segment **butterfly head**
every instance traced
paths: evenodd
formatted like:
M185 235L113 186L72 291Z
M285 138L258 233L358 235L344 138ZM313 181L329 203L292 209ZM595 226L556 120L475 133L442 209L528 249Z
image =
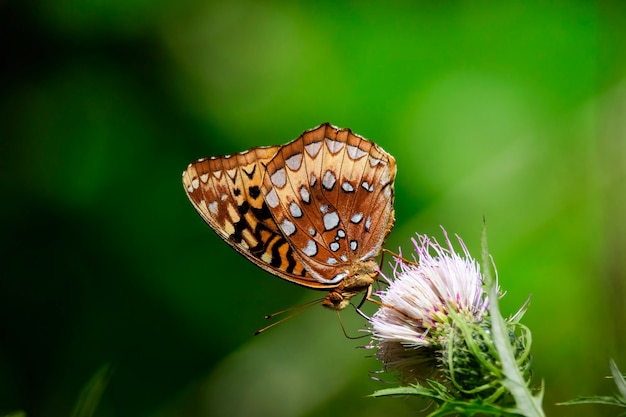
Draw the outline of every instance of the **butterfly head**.
M351 298L368 289L376 280L379 275L377 265L374 261L369 260L355 263L351 268L348 275L343 280L341 284L328 293L326 297L322 302L322 306L335 310L341 310L347 307L350 303Z

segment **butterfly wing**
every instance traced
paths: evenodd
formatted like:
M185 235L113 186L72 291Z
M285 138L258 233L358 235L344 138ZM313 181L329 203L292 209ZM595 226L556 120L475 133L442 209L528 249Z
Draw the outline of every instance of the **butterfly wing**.
M352 133L349 129L339 129L329 124L323 124L280 148L267 165L262 187L267 205L277 225L308 272L320 283L338 285L350 272L350 267L356 263L377 256L394 222L393 199L393 183L396 172L395 159L381 148L370 141Z
M184 187L191 202L199 214L223 240L259 267L279 277L308 287L325 289L330 287L312 278L307 272L274 220L264 200L261 189L264 167L279 150L280 146L254 148L248 151L230 156L201 159L189 165L182 177Z

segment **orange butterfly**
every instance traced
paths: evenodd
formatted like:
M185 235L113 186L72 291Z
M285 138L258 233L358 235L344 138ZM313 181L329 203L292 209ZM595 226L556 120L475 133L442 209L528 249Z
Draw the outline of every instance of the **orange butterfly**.
M201 159L189 165L183 173L183 184L191 203L202 217L222 239L259 267L281 278L309 288L329 291L321 305L336 310L345 309L352 297L369 288L377 279L378 267L374 259L380 254L384 242L395 222L393 203L396 168L395 159L376 144L351 132L325 123L304 133L296 139L282 146L257 147L238 154Z

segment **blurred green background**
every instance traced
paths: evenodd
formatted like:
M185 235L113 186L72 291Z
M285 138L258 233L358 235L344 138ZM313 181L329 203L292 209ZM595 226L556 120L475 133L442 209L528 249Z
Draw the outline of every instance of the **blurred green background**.
M441 237L440 225L463 238L475 256L479 256L481 221L486 215L491 249L505 292L501 308L510 315L532 294L531 305L524 322L532 329L535 381L546 385L545 407L549 415L589 416L614 415L617 410L594 406L556 407L554 403L584 395L613 393L608 364L610 356L626 371L626 4L605 1L445 2L247 2L50 0L38 2L0 2L0 26L4 47L1 84L2 254L0 288L0 413L23 409L30 416L68 416L86 381L105 363L112 360L115 369L96 416L413 416L426 405L413 400L365 398L375 390L392 386L369 378L380 366L363 347L369 339L346 340L334 314L317 306L256 338L251 334L266 324L263 315L322 296L268 275L241 257L207 228L188 202L180 182L181 171L194 159L290 141L325 120L373 139L397 158L396 204L397 224L386 247L408 251L415 231ZM348 334L356 335L365 323L351 310L342 314Z

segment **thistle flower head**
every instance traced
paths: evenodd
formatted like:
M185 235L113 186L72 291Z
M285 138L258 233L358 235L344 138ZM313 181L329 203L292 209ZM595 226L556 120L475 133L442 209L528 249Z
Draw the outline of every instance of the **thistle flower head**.
M521 415L515 405L520 403L525 410L536 409L541 400L534 399L530 390L530 331L520 323L526 304L512 318L504 319L498 309L498 286L490 280L488 288L483 289L483 278L479 265L470 255L462 240L457 237L461 252L456 252L444 229L444 245L439 244L435 239L420 235L413 241L416 253L416 263L398 259L391 277L384 277L388 285L385 290L374 294L380 299L380 309L370 318L371 345L386 371L395 373L409 389L385 390L387 395L409 393L435 401L444 409L446 404L458 411L465 410L467 415L474 415L479 405L491 415L504 415L502 411L509 410L511 415ZM486 242L483 240L483 258L487 259ZM488 300L487 291L493 299Z
M446 247L441 246L436 240L423 235L418 235L418 239L413 241L417 255L417 264L408 263L400 258L396 258L396 263L392 278L385 277L389 284L387 290L375 293L380 299L382 307L371 319L373 338L381 342L398 342L407 347L420 347L432 344L429 334L443 325L449 324L449 312L452 311L479 322L487 312L488 302L482 288L482 277L479 264L472 258L462 240L458 238L464 256L456 253L447 235L445 235Z
M435 239L419 234L417 240L413 239L417 263L411 263L397 258L392 277L384 277L389 285L386 289L375 294L380 299L381 307L370 320L373 345L377 350L377 355L386 370L397 372L405 382L430 375L437 363L437 356L432 351L439 349L452 324L451 315L458 316L469 322L481 322L487 313L488 301L482 288L482 277L479 264L471 257L463 241L457 236L462 252L457 253L444 230L445 245L440 245Z

